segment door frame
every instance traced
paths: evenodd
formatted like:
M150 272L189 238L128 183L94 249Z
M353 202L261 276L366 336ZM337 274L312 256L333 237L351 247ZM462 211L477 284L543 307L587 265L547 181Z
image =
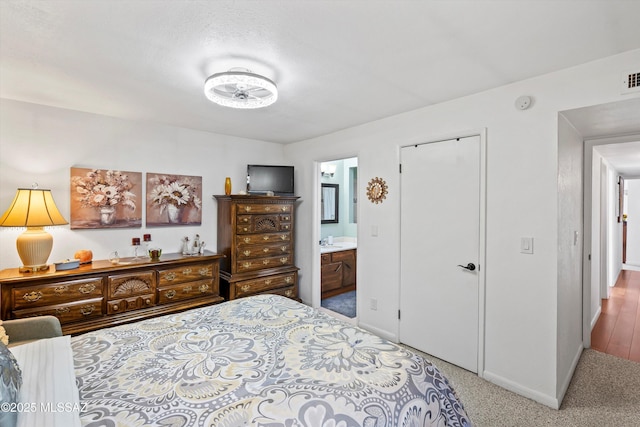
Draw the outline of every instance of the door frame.
M401 162L401 149L405 147L440 142L460 138L473 137L477 136L480 140L480 148L479 225L478 270L478 343L477 366L477 375L482 378L484 377L485 343L485 330L486 270L487 272L486 261L487 197L487 128L481 128L472 130L441 135L437 137L430 137L419 142L404 144L398 146L398 154ZM402 278L399 276L398 305L401 301L402 283ZM398 328L397 335L399 340L400 334L400 322L398 322ZM398 226L398 234L401 235L401 220ZM402 275L401 269L398 275Z
M601 313L602 304L600 300L608 298L609 288L606 280L602 280L601 264L609 257L607 245L601 244L599 233L601 229L607 229L607 220L598 215L594 218L594 209L600 209L601 200L594 200L594 194L593 183L595 179L594 172L600 174L600 164L597 171L593 171L593 153L596 147L611 144L620 144L638 141L638 132L629 134L613 134L605 136L589 138L583 138L583 161L582 165L583 181L583 243L582 266L582 339L584 348L591 348L591 333ZM598 301L598 306L595 313L591 312L591 299L595 297ZM609 265L608 268L615 267Z
M314 159L313 164L314 175L313 184L313 212L312 219L314 226L312 230L312 272L311 307L316 308L321 307L321 254L319 242L320 240L321 221L320 217L321 199L321 163L354 158L358 158L358 167L360 167L360 155L357 153L352 155L347 154L335 156L330 156ZM360 212L362 203L358 203L357 210L357 218L360 219ZM361 241L360 236L361 229L358 225L357 237L358 245ZM356 292L356 306L358 311L359 303L358 294ZM359 263L356 263L356 275L358 276Z

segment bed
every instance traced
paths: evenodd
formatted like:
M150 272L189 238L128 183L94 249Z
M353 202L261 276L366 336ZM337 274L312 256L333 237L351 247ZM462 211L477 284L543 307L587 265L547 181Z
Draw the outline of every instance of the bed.
M280 427L315 426L323 427L442 426L471 426L470 421L448 380L430 362L406 349L290 299L275 295L260 295L88 333L70 339L81 411L80 418L82 426L213 426L217 427L248 426Z

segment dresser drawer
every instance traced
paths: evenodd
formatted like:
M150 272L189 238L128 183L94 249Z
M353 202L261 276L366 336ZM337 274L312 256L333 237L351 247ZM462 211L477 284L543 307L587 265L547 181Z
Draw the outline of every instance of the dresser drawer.
M264 278L244 281L234 284L236 292L236 297L241 297L261 293L270 292L283 287L294 287L297 280L297 273L294 272L286 274L269 276Z
M261 214L280 213L278 214L289 213L289 215L292 211L292 205L288 204L250 204L238 203L236 211L237 215L250 213L253 214Z
M170 285L198 280L211 279L217 275L218 264L206 263L201 264L196 264L159 271L159 286Z
M102 278L92 278L88 279L60 282L45 285L16 288L12 288L13 303L13 309L19 309L52 305L99 297L102 297Z
M108 299L112 300L147 294L155 295L156 281L156 276L154 271L144 271L146 272L132 273L112 276L108 276Z
M210 295L217 295L219 290L215 288L213 280L209 279L207 280L203 280L159 288L158 293L158 298L159 304L162 304Z
M238 246L249 245L272 243L283 242L287 242L291 241L291 232L284 232L282 233L258 234L243 235L236 237L236 242Z
M239 260L281 255L291 253L291 242L283 242L281 243L249 246L247 245L237 248L237 256Z
M282 255L278 256L255 259L247 260L237 260L236 267L238 272L242 272L253 271L263 269L280 267L293 265L293 259L292 255L288 254L289 255Z
M265 292L266 293L281 295L290 298L296 298L297 294L297 292L295 286L291 286L289 287L276 289L276 290Z
M236 232L239 234L266 233L270 233L282 231L291 231L291 222L282 222L279 215L239 215L236 225Z
M143 308L151 307L155 305L155 295L142 295L140 296L132 297L119 300L108 301L107 306L107 313L110 314L121 313L129 311L136 310Z
M64 324L87 319L99 317L103 316L103 298L96 298L94 299L79 301L71 303L54 305L30 309L16 310L13 312L14 318L21 318L45 315L51 315L55 316L60 320L61 324Z

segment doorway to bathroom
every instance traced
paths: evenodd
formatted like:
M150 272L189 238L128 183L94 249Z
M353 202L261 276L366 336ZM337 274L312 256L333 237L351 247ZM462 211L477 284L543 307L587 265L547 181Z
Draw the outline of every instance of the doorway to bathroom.
M321 173L320 186L320 232L321 282L321 306L335 315L349 319L355 322L357 318L357 257L358 167L358 159L354 157L322 162L320 166Z

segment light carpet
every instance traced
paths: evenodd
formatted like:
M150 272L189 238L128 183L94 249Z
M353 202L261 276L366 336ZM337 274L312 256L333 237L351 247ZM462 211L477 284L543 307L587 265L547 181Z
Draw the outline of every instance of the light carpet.
M629 427L640 427L640 363L627 360L588 349L583 352L560 409L555 410L509 391L482 379L475 374L414 349L435 364L449 379L463 404L475 427L526 427L557 426L606 427L610 426Z

